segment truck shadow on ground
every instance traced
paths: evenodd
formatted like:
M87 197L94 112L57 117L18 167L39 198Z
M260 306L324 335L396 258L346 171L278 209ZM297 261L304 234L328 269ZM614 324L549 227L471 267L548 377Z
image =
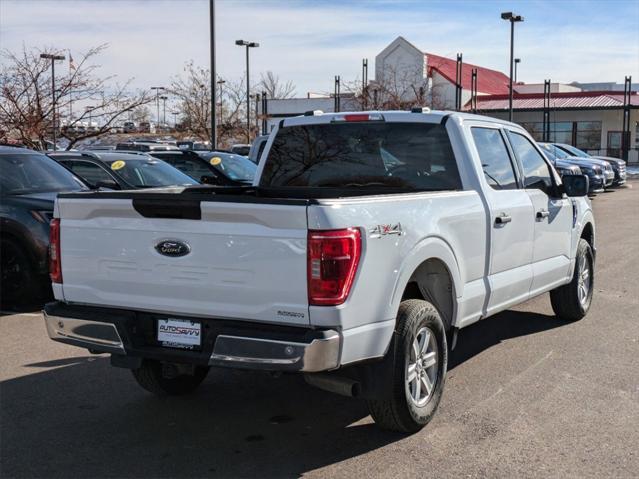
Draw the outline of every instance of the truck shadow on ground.
M287 375L275 378L262 373L214 369L199 391L189 397L158 399L146 393L135 384L129 371L110 367L107 356L79 356L26 365L34 373L1 383L1 420L3 435L1 450L4 477L182 477L293 476L366 453L404 439L403 435L380 431L372 423L363 402L330 394L307 386L300 375ZM548 330L563 324L552 317L533 313L508 311L461 331L457 349L451 354L450 370L503 340Z

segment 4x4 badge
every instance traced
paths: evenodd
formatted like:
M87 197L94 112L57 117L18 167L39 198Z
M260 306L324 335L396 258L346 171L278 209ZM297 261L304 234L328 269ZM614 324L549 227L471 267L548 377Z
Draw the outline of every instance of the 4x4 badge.
M370 230L370 236L373 238L378 238L382 236L389 235L401 235L403 231L402 228L401 223L397 223L395 224L385 224L377 225Z

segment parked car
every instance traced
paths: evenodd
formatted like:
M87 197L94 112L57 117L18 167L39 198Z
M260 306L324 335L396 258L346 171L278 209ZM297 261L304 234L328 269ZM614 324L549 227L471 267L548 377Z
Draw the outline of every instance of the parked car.
M165 143L161 143L153 141L134 141L132 142L122 143L118 143L114 149L124 151L139 151L143 152L156 151L179 151L179 147Z
M117 190L122 190L168 186L198 184L195 180L161 160L146 155L133 152L109 152L97 151L95 152L68 152L50 153L49 156L68 168L83 179L93 187L99 187Z
M587 314L592 300L595 259L595 224L584 175L567 175L561 180L523 127L486 116L420 110L416 112L373 112L337 113L283 119L272 134L255 187L204 189L197 187L150 194L142 191L61 195L58 200L54 249L64 259L51 264L56 301L45 306L45 323L52 340L111 354L111 365L128 368L142 387L158 395L185 394L197 389L212 366L302 372L309 383L334 392L366 399L373 418L383 428L415 433L432 419L442 395L446 376L449 345L453 348L459 329L548 291L558 320L579 320Z
M49 222L53 217L54 200L58 192L66 192L87 190L88 186L69 171L44 155L28 149L0 146L0 294L3 304L15 305L51 296L51 288L48 273Z
M220 171L228 177L237 182L251 184L255 176L258 167L245 156L220 151L206 152L197 151L197 155Z
M132 133L137 132L138 128L138 126L136 122L130 121L125 121L123 124L123 132L126 133Z
M562 150L568 154L574 157L586 158L600 160L609 163L614 173L614 180L612 184L614 186L620 186L626 183L626 163L624 160L617 158L602 156L592 156L580 149L570 145L559 143L553 143L554 146Z
M269 138L269 135L261 135L256 138L252 144L248 156L249 160L256 164L259 164L259 160Z
M236 144L231 147L231 148L230 152L239 155L246 156L249 154L251 146L250 144Z
M552 161L560 161L564 163L571 164L578 166L584 175L588 176L589 180L589 195L605 192L605 186L612 184L611 169L606 176L605 164L597 160L591 161L585 158L578 158L569 156L562 150L549 143L537 143L547 157Z
M211 151L211 143L207 141L203 142L204 141L186 140L178 141L177 140L176 144L179 148L184 150L207 151Z
M154 157L162 160L186 174L200 183L224 186L235 186L245 184L251 184L256 170L255 165L245 160L250 166L244 165L240 167L235 160L236 155L231 155L213 152L208 152L202 155L190 150L183 151L157 151L148 153ZM226 158L227 156L235 158L230 159Z
M140 122L139 126L137 130L137 131L141 133L155 133L156 131L156 127L155 123L144 121L146 122Z
M605 179L605 187L611 187L613 184L615 176L613 168L608 162L584 156L574 156L567 152L563 149L558 147L557 144L552 143L548 143L548 148L552 150L556 157L568 161L575 162L580 165L585 162L599 166L602 168Z

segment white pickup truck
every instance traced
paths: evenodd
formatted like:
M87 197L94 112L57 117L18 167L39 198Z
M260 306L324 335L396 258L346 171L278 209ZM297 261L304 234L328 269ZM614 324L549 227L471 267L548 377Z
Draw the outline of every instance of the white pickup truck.
M595 253L595 223L587 193L588 177L577 175L560 178L528 134L518 125L481 116L418 109L408 112L316 113L283 120L270 136L252 187L196 186L170 189L62 194L57 199L51 230L51 274L56 301L46 305L44 313L49 335L54 340L110 354L113 366L130 368L141 386L157 394L186 394L199 386L211 366L302 372L309 383L331 391L366 399L375 422L385 428L409 432L422 428L434 414L443 391L449 348L454 347L458 330L549 290L555 314L562 320L578 320L587 313L592 300Z

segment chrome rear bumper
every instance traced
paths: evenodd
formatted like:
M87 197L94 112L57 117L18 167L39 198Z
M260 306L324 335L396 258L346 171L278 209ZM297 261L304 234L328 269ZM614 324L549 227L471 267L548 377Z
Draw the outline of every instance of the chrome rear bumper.
M108 352L121 354L125 353L124 345L120 336L114 324L50 315L43 311L46 326L50 338L60 342L103 352Z
M264 334L261 338L258 332L253 332L249 335L225 334L223 330L216 336L212 346L197 353L158 346L132 347L131 342L131 332L121 323L75 318L44 312L44 318L49 336L52 340L88 349L92 351L160 360L160 361L194 363L233 368L312 372L327 371L338 367L342 337L337 331L331 330L312 331L313 337L293 339L273 339L273 334Z
M337 368L339 361L340 337L336 331L326 331L326 337L313 340L309 343L303 343L256 338L221 335L217 337L209 363L213 365L242 368L251 368L313 372L324 371Z

